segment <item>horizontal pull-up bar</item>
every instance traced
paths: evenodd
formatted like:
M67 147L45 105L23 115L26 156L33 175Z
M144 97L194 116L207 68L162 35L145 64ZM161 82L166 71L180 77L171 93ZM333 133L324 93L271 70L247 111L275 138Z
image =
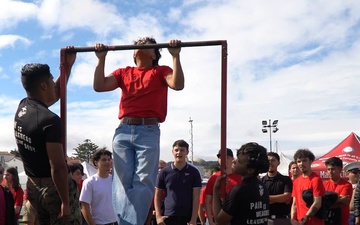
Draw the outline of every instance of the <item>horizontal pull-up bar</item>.
M155 44L135 45L126 45L106 46L108 50L122 50L141 49L162 48L172 48L169 43L159 43ZM183 42L179 43L176 47L193 47L206 46L210 46L221 45L226 44L226 40L217 40L213 41L205 41L187 42ZM67 52L90 52L95 51L95 47L74 47L74 48L64 50Z
M221 147L221 170L223 175L226 170L226 132L227 128L226 124L227 104L227 40L214 40L212 41L206 41L184 42L179 43L176 47L191 47L210 46L221 45L221 116L220 121L221 127L221 133L220 137ZM92 46L93 47L75 47L71 49L62 48L60 52L60 111L63 129L62 141L64 149L64 153L66 156L67 138L67 128L66 124L67 118L67 107L66 103L67 97L66 91L67 92L66 86L67 80L67 73L65 65L66 59L66 53L75 52L94 52L96 47ZM169 43L159 43L158 44L132 45L106 46L108 50L122 50L141 49L164 48L172 48ZM221 182L221 194L224 199L226 186L225 182Z

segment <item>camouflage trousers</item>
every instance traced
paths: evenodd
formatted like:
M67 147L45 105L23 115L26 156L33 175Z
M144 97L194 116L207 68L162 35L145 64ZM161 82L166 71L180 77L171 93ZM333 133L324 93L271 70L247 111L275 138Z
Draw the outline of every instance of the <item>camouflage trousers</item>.
M27 183L27 189L28 199L30 202L31 206L35 209L37 218L40 225L82 225L81 214L79 202L79 192L76 184L69 175L68 178L69 199L70 207L70 215L62 218L58 218L61 211L61 200L54 184L52 178L35 178L29 177Z

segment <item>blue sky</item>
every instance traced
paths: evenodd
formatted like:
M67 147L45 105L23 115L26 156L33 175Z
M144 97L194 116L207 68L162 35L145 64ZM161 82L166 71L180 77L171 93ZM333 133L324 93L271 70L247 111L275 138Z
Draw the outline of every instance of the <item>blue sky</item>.
M255 141L269 148L269 135L261 132L261 120L279 119L279 131L273 135L273 144L277 141L279 150L290 156L296 149L307 147L319 156L331 149L352 132L360 134L360 87L360 6L357 1L279 1L187 0L150 0L146 1L134 0L127 1L113 0L102 1L88 0L66 0L18 1L2 0L0 14L0 151L16 149L13 133L13 115L19 102L25 95L20 82L20 69L25 63L36 62L49 64L55 77L59 72L59 50L67 45L82 46L91 46L99 42L110 45L127 45L140 36L153 36L160 44L172 39L187 41L228 40L228 109L227 146L235 150L248 141ZM193 144L194 156L213 161L220 146L220 46L207 47L182 48L181 59L186 81L185 90L178 92L169 90L168 118L161 126L161 158L168 161L172 159L171 146L176 139L190 140L190 129L189 116L193 119ZM68 86L68 155L72 155L72 150L85 139L90 139L99 146L111 147L113 133L118 124L117 113L120 94L119 90L106 93L97 93L91 88L96 59L94 53L79 53ZM117 68L133 64L131 51L115 51L108 54L106 68L107 75ZM160 64L171 65L171 58L167 50L163 49ZM50 109L59 113L59 104L55 104Z

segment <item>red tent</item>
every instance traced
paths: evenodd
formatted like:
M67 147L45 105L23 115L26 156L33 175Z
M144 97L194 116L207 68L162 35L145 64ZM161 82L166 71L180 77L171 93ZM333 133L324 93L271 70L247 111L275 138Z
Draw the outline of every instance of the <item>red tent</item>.
M341 142L334 148L330 151L324 155L315 160L312 164L312 170L318 174L321 178L326 179L328 178L328 175L326 171L325 162L327 159L335 156L340 158L343 162L343 165L347 165L345 164L352 162L360 161L360 137L354 133L353 132ZM345 173L341 175L345 176Z

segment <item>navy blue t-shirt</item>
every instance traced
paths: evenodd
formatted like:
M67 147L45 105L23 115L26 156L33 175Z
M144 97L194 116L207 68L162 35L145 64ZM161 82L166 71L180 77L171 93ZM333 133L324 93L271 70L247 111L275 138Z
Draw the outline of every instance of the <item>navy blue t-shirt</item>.
M164 203L165 208L164 213L165 216L181 216L190 218L192 213L193 195L193 188L201 188L201 177L198 169L191 165L187 164L182 170L179 170L172 164L168 166L161 170L157 178L156 187L157 189L166 190L166 195Z

